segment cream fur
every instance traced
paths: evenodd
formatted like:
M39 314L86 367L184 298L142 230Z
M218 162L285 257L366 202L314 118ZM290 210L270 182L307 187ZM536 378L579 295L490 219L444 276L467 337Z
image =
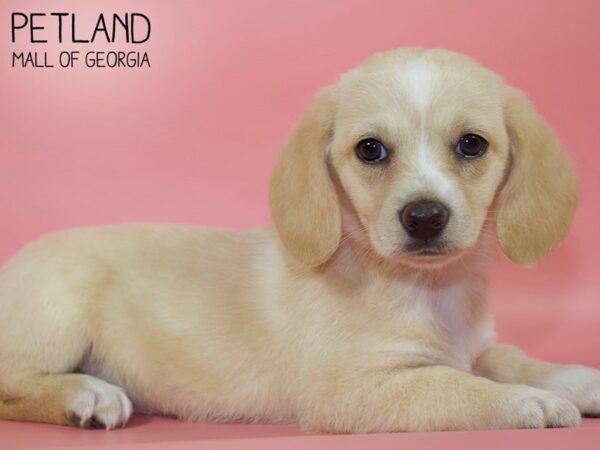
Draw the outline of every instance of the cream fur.
M212 230L180 225L132 225L81 229L51 234L24 248L0 272L0 418L110 428L126 424L131 414L130 399L138 412L174 415L185 420L226 420L298 422L308 429L335 432L372 432L571 426L580 424L580 413L600 412L600 372L590 369L553 365L529 359L521 351L494 345L493 321L485 296L494 243L493 204L502 211L500 240L511 259L530 264L559 243L568 228L576 199L576 179L569 169L554 182L555 163L567 160L557 140L529 103L510 94L499 78L463 56L437 50L408 49L377 54L319 93L283 149L272 176L270 196L274 225L251 231ZM398 207L421 196L433 196L449 205L453 213L444 235L447 255L420 258L402 252L407 240L397 218ZM357 141L375 135L392 149L390 165L366 168L353 154ZM491 146L484 158L467 166L457 161L452 146L464 132L484 134ZM552 208L555 222L544 224L542 235L514 228L525 213L533 230L539 217L530 214L529 204ZM531 180L512 176L534 162L538 166ZM549 200L540 204L535 183L543 183ZM503 205L503 194L520 203L517 209ZM546 145L546 157L536 147L541 141ZM540 157L553 161L538 165Z

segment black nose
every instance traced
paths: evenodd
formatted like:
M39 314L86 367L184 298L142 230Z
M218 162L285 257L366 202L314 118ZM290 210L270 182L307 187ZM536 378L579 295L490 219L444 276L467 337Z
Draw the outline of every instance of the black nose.
M400 220L404 228L411 237L424 241L430 240L438 236L446 226L449 216L449 212L447 208L439 202L433 201L419 201L409 203L399 212Z

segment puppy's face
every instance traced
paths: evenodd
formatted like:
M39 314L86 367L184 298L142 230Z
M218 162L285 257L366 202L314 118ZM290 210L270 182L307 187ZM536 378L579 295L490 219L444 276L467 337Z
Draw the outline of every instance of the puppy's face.
M345 224L351 237L365 240L383 258L401 258L409 263L421 265L446 261L473 246L478 238L497 189L502 181L508 159L508 138L503 115L503 87L498 78L465 59L459 62L433 58L408 58L398 61L380 57L345 75L340 83L337 114L329 151L331 165L354 211L346 215Z
M465 56L439 50L408 49L379 53L342 77L339 83L322 89L315 98L283 149L271 179L270 202L275 226L286 251L305 265L316 266L328 260L338 248L343 234L386 259L398 259L416 266L438 265L451 260L476 244L486 221L494 221L500 243L509 258L523 265L533 264L563 240L571 221L577 200L577 178L568 157L554 133L522 93L506 85L494 74Z

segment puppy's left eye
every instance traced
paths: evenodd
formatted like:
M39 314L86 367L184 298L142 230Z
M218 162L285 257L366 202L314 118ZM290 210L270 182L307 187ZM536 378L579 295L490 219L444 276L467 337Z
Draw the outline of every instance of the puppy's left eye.
M469 159L476 158L484 154L488 147L488 142L482 137L478 135L474 134L466 134L460 138L455 150L459 155L465 158Z

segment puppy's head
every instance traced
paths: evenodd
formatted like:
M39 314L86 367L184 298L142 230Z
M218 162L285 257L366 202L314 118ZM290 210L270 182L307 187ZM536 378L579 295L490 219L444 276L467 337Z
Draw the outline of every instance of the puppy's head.
M410 49L377 54L341 78L340 82L319 92L281 153L271 181L270 202L275 225L286 250L303 263L313 266L324 262L337 250L344 230L351 239L368 246L381 258L394 259L418 266L436 265L452 259L475 245L486 222L495 217L498 236L505 253L515 262L526 265L533 264L562 240L571 221L577 198L577 180L571 164L553 132L520 92L503 84L500 78L464 56L438 50Z

